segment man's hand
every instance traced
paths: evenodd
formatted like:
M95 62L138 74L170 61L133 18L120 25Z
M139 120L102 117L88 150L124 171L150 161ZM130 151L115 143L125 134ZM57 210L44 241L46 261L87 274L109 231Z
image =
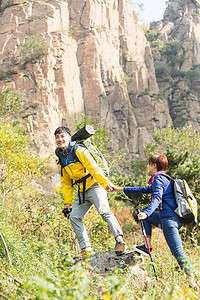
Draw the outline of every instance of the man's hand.
M67 203L69 204L64 204L64 209L68 209L66 210L70 211L70 208L71 204Z
M146 213L142 212L141 212L137 215L138 219L138 220L142 220L147 218L147 217Z
M115 186L111 183L107 185L109 186L106 187L106 191L108 192L112 192Z
M63 211L62 211L64 215L64 216L69 218L70 212L71 214L72 208L71 209L70 204L65 204L64 207Z

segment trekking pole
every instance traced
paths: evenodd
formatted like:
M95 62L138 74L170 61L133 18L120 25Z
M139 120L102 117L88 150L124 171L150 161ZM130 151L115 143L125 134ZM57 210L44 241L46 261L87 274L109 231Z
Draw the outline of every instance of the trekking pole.
M145 240L148 251L152 264L154 272L156 279L157 281L157 277L155 268L153 260L151 254L149 244L147 239L146 232L144 226L144 224L142 220L139 220L141 225L142 232ZM142 212L138 209L137 210L138 210L138 213Z

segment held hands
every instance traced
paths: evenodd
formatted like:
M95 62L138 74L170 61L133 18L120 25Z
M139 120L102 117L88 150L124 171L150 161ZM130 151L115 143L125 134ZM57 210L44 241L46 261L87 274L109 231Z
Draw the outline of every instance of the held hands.
M111 183L107 186L106 191L109 192L123 192L123 187L117 187L115 186Z
M109 192L113 192L114 186L111 182L110 184L108 184L107 188L106 186L106 191Z

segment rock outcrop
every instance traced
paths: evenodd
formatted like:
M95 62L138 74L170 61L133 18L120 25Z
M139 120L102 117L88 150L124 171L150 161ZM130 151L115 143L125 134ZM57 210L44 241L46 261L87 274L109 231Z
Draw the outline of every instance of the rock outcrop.
M159 81L160 88L166 91L170 109L170 115L172 118L174 125L180 127L190 125L199 133L200 127L200 91L199 87L200 83L200 0L171 0L164 14L163 20L156 25L159 32L158 38L166 44L176 40L177 47L171 48L171 53L166 53L162 54L161 61L165 63L172 68L171 77L168 82Z
M133 11L129 0L120 1L116 0L73 0L67 1L1 0L0 27L0 89L10 86L23 93L27 101L23 116L32 135L38 154L45 156L53 151L54 147L53 134L54 129L61 124L65 124L74 130L73 119L76 118L79 122L82 113L99 123L107 130L110 138L110 147L114 150L123 149L130 155L143 155L143 150L145 143L152 141L153 127L162 128L171 123L167 99L158 97L159 90L155 75L155 71L150 47Z
M136 285L139 283L148 286L150 282L150 278L148 274L143 265L144 261L143 257L141 255L139 256L133 251L129 251L123 255L121 256L117 256L115 252L111 250L107 251L104 251L95 253L89 257L88 262L95 272L99 272L98 273L103 275L104 276L107 274L112 274L112 272L119 269L125 272L128 272L133 279L134 282L135 280ZM84 258L75 259L75 263L77 263L86 259Z
M23 0L0 0L0 90L10 86L22 93L25 100L22 118L25 120L33 139L36 150L42 157L54 152L54 144L53 133L55 128L63 123L68 126L74 131L75 127L73 123L74 118L80 121L82 113L98 123L107 130L110 141L109 148L115 151L122 149L126 151L130 159L134 156L144 156L144 144L152 141L152 134L155 127L160 129L172 123L176 126L192 125L194 129L199 130L200 124L199 78L200 74L200 0L171 0L166 9L163 20L157 24L159 39L166 44L174 40L180 41L175 60L173 55L162 54L161 61L169 65L172 70L173 75L166 80L156 79L154 64L150 47L133 11L129 0L120 1L116 0L89 0L81 1L75 0L65 1L51 0L47 1Z

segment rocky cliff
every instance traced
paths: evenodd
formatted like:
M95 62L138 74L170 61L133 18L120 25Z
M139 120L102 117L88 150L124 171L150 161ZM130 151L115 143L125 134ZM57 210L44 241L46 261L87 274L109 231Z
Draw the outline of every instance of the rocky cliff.
M154 25L158 33L158 40L162 41L166 47L161 48L159 61L163 63L162 67L169 67L161 72L158 81L159 86L161 90L165 91L165 95L168 100L170 112L174 125L178 127L190 125L199 133L200 128L200 46L200 0L170 0L168 6L164 14L162 21L155 24ZM158 57L154 57L156 62ZM161 70L158 66L158 71L162 71Z
M110 138L110 146L113 150L124 149L131 155L143 155L143 148L145 143L152 140L153 127L162 128L171 123L167 99L159 97L159 90L155 75L154 65L150 47L141 27L137 21L137 17L133 12L129 0L75 0L61 1L51 0L45 1L27 0L1 0L0 27L0 89L10 86L23 93L25 101L23 117L29 129L38 152L43 156L53 152L54 147L53 136L54 129L63 123L74 130L73 119L76 118L79 122L82 113L99 123L107 130Z

